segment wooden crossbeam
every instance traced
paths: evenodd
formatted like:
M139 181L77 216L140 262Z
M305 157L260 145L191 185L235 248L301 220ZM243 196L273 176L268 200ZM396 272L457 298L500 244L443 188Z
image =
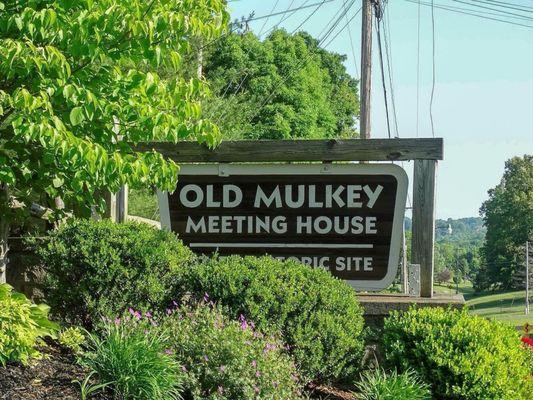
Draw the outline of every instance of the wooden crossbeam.
M206 146L191 141L174 143L161 142L141 143L133 147L137 151L149 151L154 150L179 163L220 162L282 162L323 161L385 161L408 160L443 160L443 138L406 138L404 139L373 139L361 140L357 139L305 140L259 140L223 141L216 149L210 149Z

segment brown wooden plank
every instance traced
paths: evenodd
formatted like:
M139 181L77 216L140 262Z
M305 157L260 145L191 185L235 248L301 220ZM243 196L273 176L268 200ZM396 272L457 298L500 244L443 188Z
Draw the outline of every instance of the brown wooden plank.
M249 141L224 141L215 150L194 142L165 143L161 142L143 143L134 146L135 151L148 151L155 150L174 161L182 163L203 162L267 162L332 161L381 161L404 160L443 160L443 138L406 138L404 139L370 139L366 140L354 139L336 140L271 140Z
M415 264L420 264L420 269L421 297L432 297L433 293L434 257L435 225L435 195L436 173L436 161L432 160L415 160L414 170L413 204L412 237L412 262Z

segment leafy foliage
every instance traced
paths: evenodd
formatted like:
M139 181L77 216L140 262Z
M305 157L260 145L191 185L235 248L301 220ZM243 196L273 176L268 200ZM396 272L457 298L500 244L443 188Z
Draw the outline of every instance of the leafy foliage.
M54 337L59 329L58 325L48 320L49 307L43 304L37 305L32 303L21 293L13 292L12 287L7 284L0 284L0 365L5 366L8 361L19 361L25 364L32 358L40 357L40 353L35 347L40 339L47 336Z
M474 400L491 399L511 400L526 399L533 382L528 377L533 367L533 358L521 344L519 334L512 327L480 317L469 315L466 310L461 311L438 308L425 308L423 309L412 309L404 313L394 312L385 322L383 339L386 360L400 371L414 370L427 382L431 383L434 396L438 398Z
M476 281L477 289L496 288L508 289L513 286L513 277L519 268L523 268L524 246L525 242L533 238L533 155L526 155L522 157L514 157L506 162L504 174L500 183L488 192L489 199L484 202L480 210L487 228L486 238L482 250L484 265Z
M189 53L189 39L200 35L208 40L218 37L226 26L225 2L221 0L180 1L176 0L156 0L147 2L138 0L57 0L35 1L3 0L0 9L0 183L8 184L13 195L23 200L36 196L61 197L69 204L80 204L86 209L96 203L103 190L115 192L125 182L134 187L152 185L163 189L174 190L178 165L164 159L158 152L135 153L129 143L144 141L175 141L186 138L214 145L218 140L218 130L213 123L202 119L200 101L208 93L205 85L197 79L186 81L179 72L183 61ZM163 67L174 73L161 78L156 70Z
M298 378L294 364L284 352L282 343L274 337L266 337L254 329L253 323L242 318L239 322L231 321L215 308L211 309L206 306L191 308L184 308L169 310L169 315L159 320L160 329L169 333L170 345L174 355L187 375L186 391L192 399L232 400L237 399L273 399L286 400L300 398L298 391Z
M205 103L206 113L215 119L226 137L240 139L272 139L350 137L356 136L354 125L358 112L357 81L348 74L343 64L346 57L320 48L318 41L305 32L292 35L281 29L275 29L263 42L251 32L241 34L235 33L226 36L218 42L216 48L205 56L204 73L216 96Z
M281 261L268 257L257 258L249 257L234 257L206 259L203 263L183 271L181 287L185 292L210 294L212 300L228 308L231 316L236 318L242 315L255 322L259 330L265 332L281 332L305 378L324 380L333 380L351 378L359 366L363 348L363 324L362 309L358 303L353 289L345 283L334 278L326 271L311 268L293 261Z
M409 370L399 374L395 371L389 374L380 369L373 371L368 371L363 374L360 381L356 385L359 392L357 398L363 400L431 400L431 392L428 385L420 380L413 372Z
M116 224L107 221L81 220L72 220L57 230L50 232L50 238L36 249L42 260L47 273L45 285L47 300L57 314L69 322L89 327L103 315L112 314L119 314L132 305L144 309L164 308L172 299L175 282L175 274L186 264L195 258L192 252L179 241L174 234L137 223Z
M147 335L145 327L134 322L108 322L101 336L90 334L88 338L89 352L85 353L82 363L92 372L97 374L102 384L111 387L115 399L134 400L166 400L181 399L180 393L182 389L183 374L179 365L165 350L167 337L153 332Z
M80 328L76 327L70 327L63 330L59 333L59 343L69 349L76 354L81 353L82 349L82 345L84 344L86 339L83 333Z

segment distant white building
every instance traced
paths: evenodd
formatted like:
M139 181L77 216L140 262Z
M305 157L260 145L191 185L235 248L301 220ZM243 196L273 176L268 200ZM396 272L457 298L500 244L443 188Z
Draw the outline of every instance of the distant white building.
M453 231L452 226L451 228L451 224L448 224L447 233L448 235L452 235Z

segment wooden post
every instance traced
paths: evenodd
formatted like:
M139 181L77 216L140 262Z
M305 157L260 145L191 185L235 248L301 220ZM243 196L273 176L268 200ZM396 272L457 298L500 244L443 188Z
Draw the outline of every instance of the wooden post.
M360 139L369 139L371 135L371 120L370 116L371 106L371 80L372 58L372 20L373 14L372 10L373 6L373 0L363 0L362 19L361 50L361 69L360 92Z
M434 160L415 160L414 165L413 209L412 232L412 262L415 264L420 264L421 297L432 297L433 293L434 253L435 227L435 197L436 175L436 166L437 162Z
M128 186L124 185L119 191L116 196L116 208L117 206L116 214L116 218L117 222L121 223L126 222L128 214L128 199L129 195Z

